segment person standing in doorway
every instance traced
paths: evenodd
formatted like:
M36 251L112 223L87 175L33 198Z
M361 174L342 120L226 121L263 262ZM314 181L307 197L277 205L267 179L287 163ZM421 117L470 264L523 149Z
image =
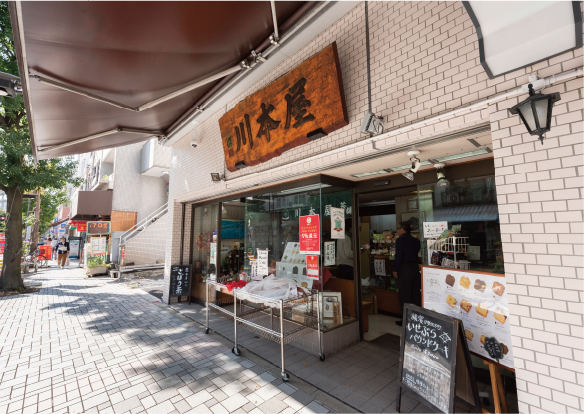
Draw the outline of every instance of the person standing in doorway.
M59 268L64 268L66 263L66 260L69 254L70 249L69 244L69 242L67 242L65 237L61 237L60 241L57 246L58 256L57 264Z
M56 237L55 239L51 241L50 245L52 249L51 256L52 254L52 260L55 260L57 257L57 246L59 242L58 241Z
M353 235L352 230L352 219L349 218L345 220L345 238L337 241L336 263L338 272L337 277L341 279L354 280L353 255L353 250L352 239Z
M411 228L409 222L401 222L398 227L397 234L399 236L396 241L396 250L393 273L394 277L398 278L398 290L401 309L403 310L404 304L412 303L421 307L421 277L418 264L418 255L420 251L420 241L411 235ZM402 321L396 321L397 326L402 326Z

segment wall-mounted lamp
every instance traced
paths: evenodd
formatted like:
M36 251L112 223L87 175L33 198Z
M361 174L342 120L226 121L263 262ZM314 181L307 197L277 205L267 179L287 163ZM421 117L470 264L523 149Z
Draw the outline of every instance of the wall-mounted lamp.
M216 183L219 182L220 182L225 178L222 176L218 173L211 173L212 181Z
M529 91L529 97L524 101L510 108L509 112L514 115L519 115L523 123L526 127L530 135L538 135L543 146L543 134L550 130L552 110L554 103L561 99L559 93L546 94L536 93L535 92L531 83L528 85Z
M413 181L414 177L414 174L418 171L421 166L421 161L416 156L420 154L420 150L412 150L407 153L407 154L410 158L411 164L411 168L406 172L401 174L405 177L411 181Z

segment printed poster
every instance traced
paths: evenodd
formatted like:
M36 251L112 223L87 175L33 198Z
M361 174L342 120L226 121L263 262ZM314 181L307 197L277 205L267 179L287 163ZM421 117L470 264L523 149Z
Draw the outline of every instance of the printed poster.
M385 260L383 259L374 259L374 263L375 275L378 276L387 276L385 266Z
M345 239L345 210L341 208L330 207L331 215L331 239Z
M330 241L328 242L324 242L324 266L334 266L336 263L336 256L335 241Z
M319 215L311 215L307 216L299 216L300 246L300 253L306 255L320 255L320 234Z
M217 266L217 243L215 242L211 243L210 244L210 264Z
M91 252L91 256L104 256L106 253L106 237L92 237L91 240L91 246L90 244Z
M423 266L422 270L423 286L423 307L443 314L461 319L464 326L466 339L470 351L486 359L492 360L504 366L514 369L513 351L506 286L506 279L503 275L480 272L470 272L462 270Z
M307 255L306 257L307 273L308 278L312 278L317 279L319 278L319 256L311 255Z
M260 276L268 276L269 272L268 261L268 254L269 250L268 249L264 250L257 249L258 256L257 259L256 263L257 267L257 275Z

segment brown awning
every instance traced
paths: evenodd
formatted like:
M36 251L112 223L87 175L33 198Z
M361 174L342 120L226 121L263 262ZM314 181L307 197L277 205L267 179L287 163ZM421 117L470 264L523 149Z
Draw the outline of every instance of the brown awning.
M111 216L112 207L113 191L77 191L71 199L71 205L70 220L93 220L101 216Z
M219 2L73 2L9 2L21 76L28 71L30 77L22 82L30 121L33 125L31 132L33 153L38 160L81 153L133 143L161 135L222 79L218 79L152 107L138 112L118 107L51 85L54 81L134 108L236 66L264 43L274 31L271 2ZM307 11L313 2L277 1L275 7L278 26ZM41 149L108 132L108 134L69 146L42 151ZM42 83L34 76L39 76L50 83Z

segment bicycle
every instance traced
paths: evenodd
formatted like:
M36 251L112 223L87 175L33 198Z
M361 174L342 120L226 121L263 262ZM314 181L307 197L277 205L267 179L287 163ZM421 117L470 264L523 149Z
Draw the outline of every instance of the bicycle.
M41 267L47 267L48 265L48 261L47 257L41 254L40 253L39 249L37 248L35 252L31 255L30 256L31 261Z

